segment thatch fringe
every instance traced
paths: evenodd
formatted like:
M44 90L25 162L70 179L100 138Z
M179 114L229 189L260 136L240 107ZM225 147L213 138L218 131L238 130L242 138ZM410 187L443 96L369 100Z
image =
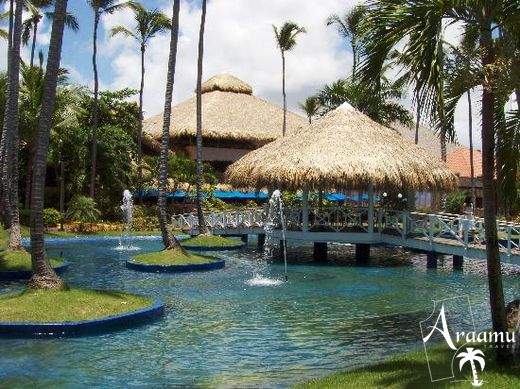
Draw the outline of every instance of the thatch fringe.
M393 130L376 123L367 116L348 105L344 104L313 123L313 125L298 132L277 140L249 153L233 164L226 170L226 180L235 187L252 188L264 187L297 190L306 186L313 190L332 190L365 189L371 182L376 189L391 188L434 189L451 189L457 185L457 178L443 162L424 149L419 147Z

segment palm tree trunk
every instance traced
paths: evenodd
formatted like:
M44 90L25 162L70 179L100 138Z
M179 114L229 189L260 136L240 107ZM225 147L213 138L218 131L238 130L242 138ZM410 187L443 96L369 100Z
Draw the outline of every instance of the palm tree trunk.
M180 0L174 0L173 5L173 12L167 76L166 86L161 143L159 184L158 203L158 217L165 249L176 249L183 250L176 238L167 228L168 222L166 207L166 199L168 168L169 146L169 131L171 120L171 111L173 87L175 78L177 52L179 28L179 22Z
M21 237L19 220L18 199L18 173L19 115L19 107L18 103L19 93L20 48L21 44L22 17L23 1L17 0L15 9L11 48L9 57L8 94L6 98L6 102L3 133L5 134L6 138L4 154L5 155L4 178L5 183L4 190L4 200L6 204L8 216L10 233L9 242L9 249L13 250L17 250L21 249Z
M138 141L138 175L139 189L142 184L142 142L143 120L144 120L143 113L143 98L145 78L145 46L143 43L141 46L141 77L139 97L139 126L137 139Z
M38 28L38 23L35 19L35 21L33 25L33 30L32 45L31 49L30 66L33 67L34 65L34 60L36 44L36 39Z
M61 153L60 151L60 156L59 165L60 169L59 178L59 210L61 215L60 224L60 230L64 229L63 225L63 221L65 210L65 166Z
M198 55L197 81L196 92L196 118L197 122L196 143L196 204L198 220L198 230L199 234L207 234L208 232L202 208L202 185L203 181L202 146L202 92L201 90L203 70L204 38L206 11L207 0L203 0L199 34Z
M474 160L473 134L472 115L472 111L471 90L468 90L467 94L468 104L468 116L469 138L470 164L470 173L471 195L472 206L474 210L476 206L476 192L475 183Z
M496 189L494 177L495 171L495 140L493 111L495 98L493 88L489 80L483 85L482 98L482 156L484 220L488 276L490 303L493 331L498 333L507 331L503 290L496 221ZM484 7L484 20L481 25L480 32L480 45L482 49L482 66L486 68L494 64L494 57L491 27L491 7L489 0ZM497 350L497 358L499 363L507 361L508 348L499 346Z
M286 70L285 57L284 51L282 49L282 83L283 105L283 120L282 135L285 136L286 134L286 127L287 123L286 121L287 111L286 92L286 88L285 84L286 84L285 74Z
M416 118L415 134L415 138L414 140L416 145L418 145L419 141L420 120L421 118L421 102L419 96L417 96Z
M354 37L352 37L351 42L353 57L352 75L352 79L354 82L354 77L356 72L357 64L357 50L356 41Z
M64 287L64 283L56 274L45 257L44 242L43 208L44 204L44 193L46 170L46 162L49 145L50 132L52 124L52 115L55 105L57 81L60 63L64 24L67 4L67 0L56 0L51 36L49 47L46 71L44 80L42 105L38 122L38 128L36 136L36 149L33 167L33 177L31 201L31 243L33 275L29 282L30 288L51 289L60 289Z
M93 48L92 61L94 77L94 100L92 116L92 130L91 153L91 172L89 193L90 197L94 198L95 194L97 158L97 134L99 117L98 119L98 103L99 85L97 63L97 36L100 17L99 9L95 9L93 38Z
M0 142L0 201L2 217L5 229L10 228L10 216L9 187L8 170L7 155L9 148L8 144L10 141L8 132L5 130L7 119L6 114L9 107L10 85L10 81L9 77L10 73L10 66L12 55L12 41L14 22L14 0L10 0L9 13L8 42L8 49L7 74L8 76L6 88L6 100L4 110L4 119L2 125L2 136Z

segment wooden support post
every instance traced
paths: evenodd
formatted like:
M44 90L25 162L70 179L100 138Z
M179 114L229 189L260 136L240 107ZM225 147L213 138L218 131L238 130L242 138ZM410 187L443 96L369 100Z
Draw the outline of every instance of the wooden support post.
M325 242L314 242L313 259L317 262L323 262L327 261L327 243Z
M453 255L453 270L463 270L463 256L457 255Z
M427 252L427 268L430 269L435 269L437 268L438 260L438 256L436 252L430 251L431 252Z
M309 190L306 186L303 190L302 201L303 208L302 209L302 231L307 232L309 229Z
M241 241L247 244L248 240L248 234L241 234L240 237L241 237Z
M372 183L370 183L368 187L368 233L373 235L374 231L374 188Z
M263 248L265 244L266 236L265 234L258 234L257 243L258 248Z
M356 265L361 265L359 266L367 265L369 261L370 255L370 244L356 244L355 247L355 255Z

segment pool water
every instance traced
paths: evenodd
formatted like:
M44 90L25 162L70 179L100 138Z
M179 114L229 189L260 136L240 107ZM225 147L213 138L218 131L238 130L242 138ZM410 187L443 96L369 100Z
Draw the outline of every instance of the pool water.
M467 260L465 273L451 272L447 266L436 271L426 271L424 257L415 257L405 266L321 266L302 263L289 265L289 283L275 282L282 278L283 266L280 262L269 265L261 276L266 282L255 282L255 262L262 256L253 247L237 252L221 252L214 255L226 259L226 269L211 272L182 274L158 274L140 273L126 269L124 261L136 252L115 251L117 240L94 239L89 241L52 242L48 244L48 254L62 255L72 264L64 277L69 284L79 287L122 290L160 298L167 304L166 318L153 324L105 335L79 338L31 340L0 340L0 386L97 387L162 387L166 386L215 387L283 387L340 370L374 362L395 353L411 351L420 345L419 321L426 319L433 307L431 300L463 295L470 297L477 328L490 327L486 278L480 272L482 265ZM518 297L520 278L514 272L504 277L506 302ZM161 245L157 239L134 240L143 252L160 249ZM292 260L309 257L309 248L292 249ZM0 292L15 290L19 284L0 284ZM341 256L342 247L335 247L336 255Z

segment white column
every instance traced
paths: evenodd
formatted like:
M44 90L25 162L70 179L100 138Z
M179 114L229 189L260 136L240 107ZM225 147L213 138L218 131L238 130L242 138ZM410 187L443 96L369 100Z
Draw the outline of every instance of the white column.
M306 232L309 230L309 203L308 199L309 195L309 191L307 187L306 186L303 190L302 201L303 205L302 214L302 230Z
M369 183L368 188L368 230L369 234L373 234L374 230L374 188L372 183Z

